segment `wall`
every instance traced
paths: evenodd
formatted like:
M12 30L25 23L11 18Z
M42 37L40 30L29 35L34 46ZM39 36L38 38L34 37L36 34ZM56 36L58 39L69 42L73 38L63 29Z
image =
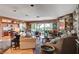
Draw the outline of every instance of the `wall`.
M2 26L1 17L0 20L0 41L2 38Z

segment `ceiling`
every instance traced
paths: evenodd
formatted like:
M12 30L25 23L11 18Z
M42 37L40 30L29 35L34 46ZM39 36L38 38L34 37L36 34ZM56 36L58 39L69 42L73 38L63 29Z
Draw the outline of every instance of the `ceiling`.
M76 4L35 4L32 8L32 6L29 5L31 4L1 4L0 7L0 16L4 16L16 19L28 21L35 21L42 20L55 19L58 17L62 16L66 14L72 13L76 8Z

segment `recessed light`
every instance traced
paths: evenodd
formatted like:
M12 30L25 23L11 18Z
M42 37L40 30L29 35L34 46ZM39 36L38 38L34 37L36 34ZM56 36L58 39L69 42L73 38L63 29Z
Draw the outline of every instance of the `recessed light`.
M16 10L13 10L13 12L16 12Z
M32 4L29 6L34 7L34 5Z
M25 16L29 16L27 13Z
M38 18L41 16L36 16Z

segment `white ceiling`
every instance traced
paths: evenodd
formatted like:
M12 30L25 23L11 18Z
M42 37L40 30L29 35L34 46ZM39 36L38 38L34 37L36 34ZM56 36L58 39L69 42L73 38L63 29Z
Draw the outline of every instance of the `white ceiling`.
M0 6L0 16L4 16L17 19L29 21L42 20L55 19L60 16L62 16L69 13L72 13L76 7L76 5L74 4L37 4L33 6L35 7L32 7L28 4L9 4L5 5L7 4L3 4L1 5ZM16 12L13 12L13 10L16 10ZM25 17L25 15L26 15L26 16ZM38 16L40 17L37 17Z

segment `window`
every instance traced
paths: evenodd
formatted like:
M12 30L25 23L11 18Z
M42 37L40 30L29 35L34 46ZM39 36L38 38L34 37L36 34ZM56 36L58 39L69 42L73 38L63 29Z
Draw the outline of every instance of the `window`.
M31 26L31 31L36 31L36 24L34 22Z
M46 23L45 26L45 30L52 30L53 28L52 27L52 23Z
M38 31L44 34L44 32L48 30L52 30L53 29L53 25L52 24L54 23L32 23L31 27L31 31L34 31L32 32Z

